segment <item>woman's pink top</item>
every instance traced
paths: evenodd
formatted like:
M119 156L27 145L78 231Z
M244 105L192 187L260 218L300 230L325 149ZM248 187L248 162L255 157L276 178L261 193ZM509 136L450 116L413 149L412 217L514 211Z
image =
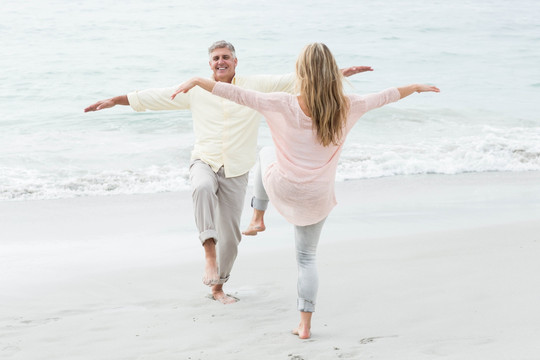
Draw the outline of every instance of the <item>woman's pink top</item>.
M290 223L301 226L314 224L327 217L333 207L337 204L334 190L335 176L340 155L346 135L362 115L371 110L400 99L400 94L397 88L390 88L378 93L366 95L347 95L351 103L343 138L340 145L322 146L312 125L312 120L304 114L300 107L296 96L286 93L263 93L245 89L223 82L217 82L213 90L214 94L252 108L258 111L264 116L269 127L275 145L277 161L268 167L263 177L263 183L272 204Z

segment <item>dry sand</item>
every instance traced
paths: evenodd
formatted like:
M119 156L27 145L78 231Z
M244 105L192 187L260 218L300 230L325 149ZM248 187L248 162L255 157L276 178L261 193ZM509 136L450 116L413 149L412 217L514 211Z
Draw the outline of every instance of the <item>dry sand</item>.
M320 291L310 340L302 341L289 333L299 320L296 305L296 274L291 227L271 207L267 215L267 231L255 237L243 238L238 259L225 291L241 299L238 303L225 306L208 298L209 290L201 283L203 255L194 226L189 193L173 193L0 203L0 359L93 359L395 359L540 359L540 185L540 172L393 177L338 183L338 205L327 220L319 249ZM242 223L247 225L251 215L247 199Z

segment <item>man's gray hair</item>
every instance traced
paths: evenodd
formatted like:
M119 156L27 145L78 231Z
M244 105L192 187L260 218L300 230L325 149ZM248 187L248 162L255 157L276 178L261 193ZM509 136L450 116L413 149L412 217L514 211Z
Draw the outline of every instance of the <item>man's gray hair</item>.
M208 49L208 54L211 55L211 54L215 49L222 48L226 48L230 50L234 59L235 57L236 59L236 55L234 46L230 43L224 40L220 40L213 43Z

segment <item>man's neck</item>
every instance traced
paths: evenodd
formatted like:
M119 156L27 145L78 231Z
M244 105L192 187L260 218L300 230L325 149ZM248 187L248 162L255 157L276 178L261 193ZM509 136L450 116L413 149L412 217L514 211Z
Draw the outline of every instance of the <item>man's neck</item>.
M213 80L219 82L224 82L234 84L235 82L235 75L236 77L235 73L232 78L228 79L216 79L215 76L212 76Z

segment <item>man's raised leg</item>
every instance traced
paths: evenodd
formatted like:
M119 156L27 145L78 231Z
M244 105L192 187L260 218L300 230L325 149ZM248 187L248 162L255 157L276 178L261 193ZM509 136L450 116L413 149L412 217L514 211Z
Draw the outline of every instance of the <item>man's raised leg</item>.
M268 206L269 198L264 187L262 180L263 175L269 165L275 161L275 151L273 147L263 147L259 154L259 160L254 170L254 195L251 202L251 205L253 209L253 215L248 228L241 233L247 236L253 236L260 232L265 231L266 228L264 222L264 214Z

